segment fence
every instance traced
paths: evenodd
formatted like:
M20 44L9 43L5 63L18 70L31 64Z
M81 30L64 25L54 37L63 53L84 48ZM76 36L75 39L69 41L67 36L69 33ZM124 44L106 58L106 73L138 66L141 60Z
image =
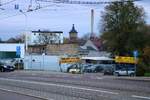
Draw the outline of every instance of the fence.
M49 70L56 71L60 71L59 62L59 56L55 56L43 55L27 55L29 56L25 56L24 64L24 68L26 69L35 70Z

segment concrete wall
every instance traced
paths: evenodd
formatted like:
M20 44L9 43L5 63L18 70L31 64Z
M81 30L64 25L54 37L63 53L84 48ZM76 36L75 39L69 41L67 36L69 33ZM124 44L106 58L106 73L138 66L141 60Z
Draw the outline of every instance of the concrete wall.
M25 57L24 64L25 69L38 70L49 70L56 71L60 71L59 62L59 56L55 56L41 55L29 55Z

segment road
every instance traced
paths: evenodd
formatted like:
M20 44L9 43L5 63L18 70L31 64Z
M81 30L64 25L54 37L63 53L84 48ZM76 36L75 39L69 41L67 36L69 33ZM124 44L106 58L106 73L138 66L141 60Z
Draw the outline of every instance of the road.
M45 100L43 99L42 99L34 97L21 94L12 92L10 91L4 90L0 90L0 100Z
M72 74L55 72L35 71L15 71L17 72L4 73L0 73L0 90L4 89L14 91L18 93L20 93L32 96L44 98L48 100L150 100L150 80L141 80L141 78L137 79L138 78L126 78L122 77L104 76L102 74L98 73L91 74L87 73L85 74Z

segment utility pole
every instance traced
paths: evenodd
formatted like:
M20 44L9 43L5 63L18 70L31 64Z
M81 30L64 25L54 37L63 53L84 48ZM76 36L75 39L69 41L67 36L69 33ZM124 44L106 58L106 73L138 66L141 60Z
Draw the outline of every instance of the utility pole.
M28 49L28 37L26 32L25 35L25 49L27 55ZM27 17L26 13L21 10L18 11L21 12L25 17L25 33L27 30Z

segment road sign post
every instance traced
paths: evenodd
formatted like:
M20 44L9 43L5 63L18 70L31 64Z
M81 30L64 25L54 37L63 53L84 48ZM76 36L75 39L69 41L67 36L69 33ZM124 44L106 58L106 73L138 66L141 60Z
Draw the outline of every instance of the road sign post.
M136 50L134 51L133 52L134 59L135 61L135 66L134 64L135 68L135 75L136 77L137 67L137 63L138 51Z
M22 47L18 46L16 48L16 56L20 58L21 52L21 48Z
M19 60L21 53L21 48L22 47L18 46L16 48L16 55L18 58L18 68L17 68L19 71L19 62L20 58Z

